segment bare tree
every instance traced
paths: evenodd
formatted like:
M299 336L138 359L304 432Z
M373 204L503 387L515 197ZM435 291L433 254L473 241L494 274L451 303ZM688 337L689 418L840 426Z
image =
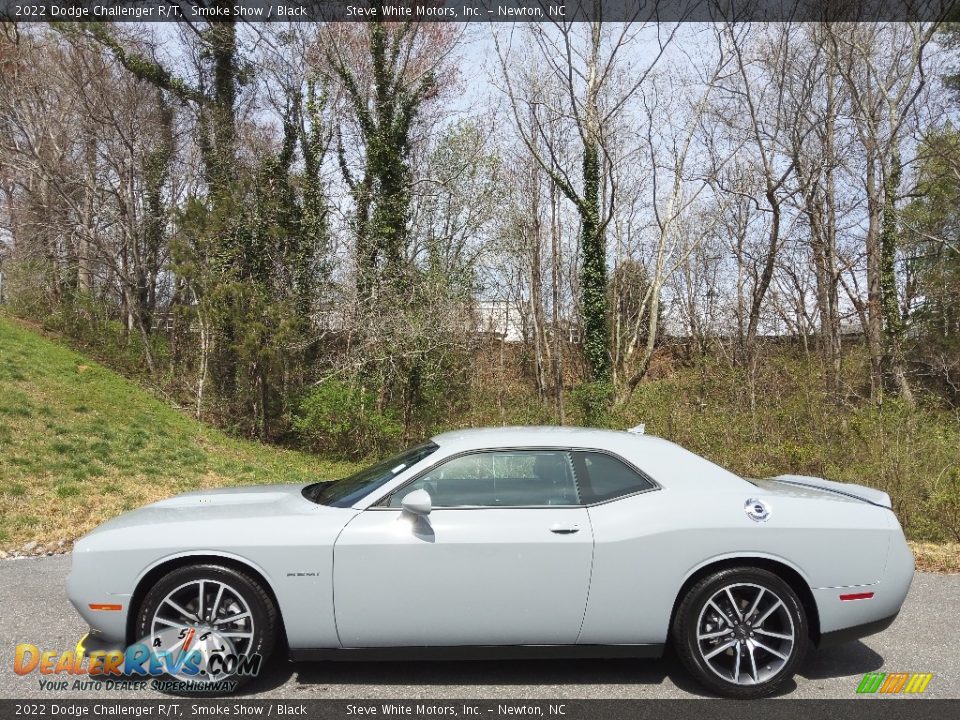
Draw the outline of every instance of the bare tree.
M648 262L648 284L633 327L628 330L628 339L623 357L623 369L630 372L625 381L627 394L632 393L648 372L658 342L660 322L659 311L663 287L715 225L712 214L697 216L698 232L685 225L687 212L696 204L702 193L716 186L716 177L733 153L715 157L712 167L691 172L688 165L694 144L705 142L702 125L714 92L727 72L731 57L722 43L720 31L713 31L716 53L705 73L688 96L683 97L681 107L668 108L658 107L657 97L663 93L664 88L655 86L650 94L643 94L646 119L646 135L645 140L652 166L650 171L654 233L652 257ZM675 113L684 119L678 129L662 119ZM634 363L634 356L638 351L641 355Z
M843 148L838 146L842 141L838 125L842 122L841 115L848 99L839 75L837 59L823 39L829 28L817 24L808 26L804 37L793 43L788 61L784 66L784 83L788 91L787 110L794 118L788 129L786 140L800 197L799 206L809 230L809 242L816 281L816 301L819 320L818 344L823 368L826 391L838 402L842 397L841 374L842 355L840 319L839 273L837 250L838 214L843 209L837 187L837 175L841 170Z
M827 35L831 50L850 97L855 130L864 155L867 228L865 239L867 286L866 338L871 354L871 386L874 399L881 401L885 384L910 404L914 403L905 368L905 326L898 300L896 261L899 231L898 204L903 164L902 141L912 109L926 86L924 58L936 28L934 23L905 23L893 25L829 25Z
M500 80L510 106L518 133L530 153L579 213L581 229L580 306L584 330L584 348L592 380L605 383L611 376L607 318L607 253L606 232L617 202L617 188L612 170L617 154L613 151L614 129L623 118L626 107L646 82L677 30L643 23L603 24L599 20L586 23L559 23L527 26L525 35L531 44L520 48L522 66L539 69L545 66L563 90L552 96L526 95L514 77L517 65L513 58L512 35L493 34L500 65ZM573 124L579 143L578 171L565 161L549 128L558 118ZM655 52L641 59L630 48L647 37L655 43Z
M759 194L751 200L767 215L766 239L751 265L753 271L747 300L746 329L742 336L742 352L748 379L748 391L753 404L755 397L755 386L758 358L758 337L760 333L763 307L776 269L777 255L783 242L784 206L791 193L787 183L793 171L792 159L780 152L789 123L784 106L785 90L782 79L794 30L789 24L775 27L767 33L751 25L745 26L728 23L725 27L726 39L736 63L737 78L725 88L727 102L742 108L742 112L727 115L735 136L746 138L760 181ZM725 188L729 192L739 193L738 188Z
M162 265L166 262L167 185L173 148L173 111L153 88L110 65L96 47L81 38L60 46L54 37L42 34L27 38L21 47L25 60L6 81L19 83L19 88L3 95L9 100L0 109L11 132L0 150L20 164L20 214L36 202L46 210L33 219L31 236L45 246L43 252L53 273L51 290L56 301L72 291L104 293L116 291L127 330L139 334L143 347L143 356L152 374L155 368L149 340ZM58 58L56 63L45 62L52 56Z

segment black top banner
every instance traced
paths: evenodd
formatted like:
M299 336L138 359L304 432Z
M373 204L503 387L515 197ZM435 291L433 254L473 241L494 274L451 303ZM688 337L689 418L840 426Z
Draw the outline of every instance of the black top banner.
M832 22L923 21L958 19L959 0L194 0L0 0L0 19L31 22L118 22L235 21L244 22L337 21L367 22L376 20L434 22L544 22L561 23L595 21L673 22L746 21L825 21Z

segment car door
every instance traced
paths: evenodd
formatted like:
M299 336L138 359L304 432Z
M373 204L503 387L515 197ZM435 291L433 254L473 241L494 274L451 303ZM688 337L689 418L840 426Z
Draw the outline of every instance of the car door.
M559 450L500 450L469 453L449 458L374 507L358 514L341 532L334 549L334 604L338 634L343 647L557 644L573 644L577 641L586 605L592 558L592 534L586 509L581 505L569 453ZM399 507L403 496L418 488L429 492L434 509L426 516L415 516Z

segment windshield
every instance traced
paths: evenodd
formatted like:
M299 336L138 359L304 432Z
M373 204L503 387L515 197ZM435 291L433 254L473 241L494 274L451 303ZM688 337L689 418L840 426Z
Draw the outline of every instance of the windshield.
M315 483L304 488L303 496L316 503L334 507L349 507L365 496L388 482L400 473L433 453L439 447L434 443L428 442L412 448L339 480Z

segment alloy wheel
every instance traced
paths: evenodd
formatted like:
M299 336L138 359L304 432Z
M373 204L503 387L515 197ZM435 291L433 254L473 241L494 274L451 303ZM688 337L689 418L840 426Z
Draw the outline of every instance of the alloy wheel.
M712 595L702 607L696 625L697 648L704 663L711 671L724 680L739 685L758 685L776 676L790 660L797 642L795 624L783 599L771 589L752 583L733 583L724 586Z
M168 593L159 604L153 614L150 626L151 647L169 654L199 651L200 679L192 675L191 679L214 680L231 673L222 668L211 668L209 660L213 654L247 655L253 647L255 626L250 604L240 591L228 583L209 579L197 579L180 585Z

